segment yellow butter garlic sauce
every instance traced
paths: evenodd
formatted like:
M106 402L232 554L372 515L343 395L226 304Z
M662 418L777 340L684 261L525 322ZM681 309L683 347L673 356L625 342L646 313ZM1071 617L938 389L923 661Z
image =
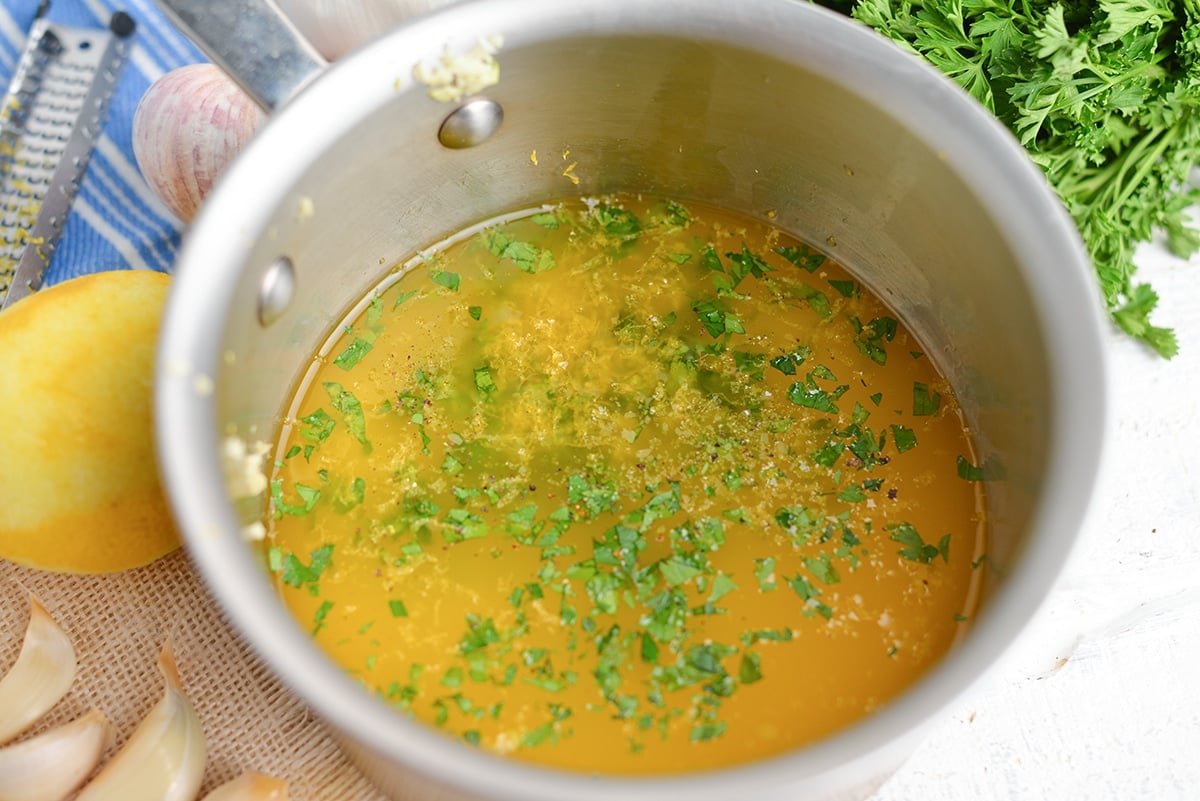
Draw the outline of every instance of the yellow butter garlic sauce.
M613 774L667 773L748 762L810 742L865 716L912 683L949 649L971 612L986 519L978 486L956 475L956 461L971 458L971 443L952 392L913 338L881 301L835 263L767 224L698 205L623 196L575 202L488 228L437 253L379 292L314 367L283 432L273 489L268 558L286 603L333 659L390 705L474 746L549 766Z

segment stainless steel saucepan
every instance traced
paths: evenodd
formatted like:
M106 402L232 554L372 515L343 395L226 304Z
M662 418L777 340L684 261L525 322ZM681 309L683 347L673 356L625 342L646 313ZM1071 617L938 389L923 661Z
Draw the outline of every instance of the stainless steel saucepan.
M693 801L863 799L905 758L924 724L966 691L1013 642L1049 591L1070 550L1095 484L1106 414L1102 320L1088 262L1069 219L1023 150L993 118L933 69L844 17L796 0L489 0L457 4L417 18L328 67L257 0L167 0L177 16L273 114L269 122L221 180L186 236L162 333L157 398L160 461L170 499L193 558L232 622L282 679L324 719L362 770L396 800ZM230 498L218 449L225 434L271 440L299 376L331 330L389 267L459 230L505 212L565 197L616 191L703 200L771 222L827 250L884 298L918 335L957 391L985 458L999 459L1007 477L987 484L990 566L981 610L968 636L919 683L864 720L810 747L743 767L655 779L570 774L518 764L467 748L380 704L322 654L277 598L259 557L242 539L245 509ZM412 70L495 34L503 37L500 83L455 105L434 100Z

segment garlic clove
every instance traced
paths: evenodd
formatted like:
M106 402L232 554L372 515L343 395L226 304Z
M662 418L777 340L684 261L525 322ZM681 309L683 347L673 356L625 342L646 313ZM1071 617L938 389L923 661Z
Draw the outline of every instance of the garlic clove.
M212 64L195 64L173 70L156 80L142 98L134 115L132 136L135 159L144 178L163 203L184 222L188 223L222 171L252 137L265 119L265 113L221 70Z
M92 781L87 784L75 801L192 801L198 793L205 767L206 749L202 728L194 709L182 690L177 668L168 642L164 647L158 663L166 684L164 696L146 716L130 738Z
M0 749L0 798L4 801L61 801L85 780L99 762L111 733L111 726L101 711L93 709L80 718L32 738Z
M203 801L288 801L287 781L255 772L248 771L237 778L218 787L205 796Z
M12 739L33 724L55 705L68 691L74 678L77 665L75 653L69 638L36 598L30 595L31 612L22 647L15 663L0 681L0 744Z

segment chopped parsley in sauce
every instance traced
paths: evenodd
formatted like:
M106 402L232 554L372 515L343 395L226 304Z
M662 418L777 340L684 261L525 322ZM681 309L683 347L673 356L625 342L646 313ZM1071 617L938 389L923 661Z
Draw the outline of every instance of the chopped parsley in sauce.
M371 296L360 319L347 321L305 385L282 435L284 457L270 483L269 567L296 618L338 663L389 705L475 747L535 762L592 772L659 773L741 763L784 751L844 727L903 690L947 650L970 615L982 539L981 483L1002 473L992 462L977 465L954 395L903 323L862 283L824 255L763 223L701 206L620 196L568 203L481 230L443 250L434 249Z

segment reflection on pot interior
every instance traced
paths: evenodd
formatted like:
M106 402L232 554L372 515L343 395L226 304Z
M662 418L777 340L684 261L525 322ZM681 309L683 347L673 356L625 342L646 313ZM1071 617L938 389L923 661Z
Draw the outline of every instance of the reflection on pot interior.
M955 399L930 358L882 302L832 260L767 224L698 205L620 196L572 201L479 229L388 279L335 337L303 382L283 429L272 483L267 557L284 600L323 649L386 703L475 747L546 765L611 774L667 773L746 762L812 741L863 717L911 684L949 649L973 611L986 520L969 437Z

